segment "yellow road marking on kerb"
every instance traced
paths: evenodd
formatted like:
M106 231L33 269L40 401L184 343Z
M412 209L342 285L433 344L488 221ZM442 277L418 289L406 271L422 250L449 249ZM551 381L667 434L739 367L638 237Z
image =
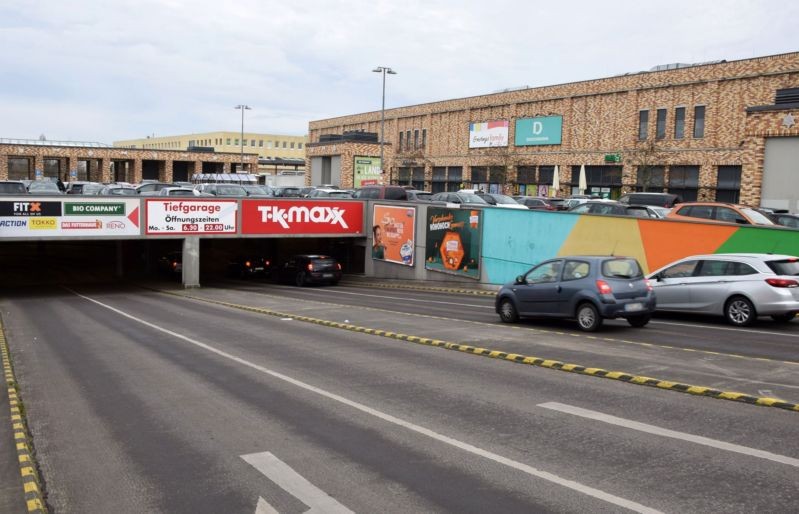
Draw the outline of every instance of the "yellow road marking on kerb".
M799 412L799 405L786 402L774 398L756 397L736 392L718 391L705 387L689 385L615 371L608 371L601 368L589 368L581 365L541 359L533 356L528 356L520 360L512 360L511 362L525 364L609 379L673 391L714 398L748 403L754 405L773 407L791 411ZM442 347L446 349L457 349L475 355L503 359L508 354L502 351L468 347L457 343L425 339L347 324L343 324L342 329L357 332L362 332L420 344ZM265 308L259 308L168 291L159 291L161 293L207 303L279 317L311 322L317 324L335 328L339 326L337 322L285 313Z
M4 372L8 387L7 392L9 400L13 435L17 452L18 461L20 468L20 473L23 479L23 490L26 497L25 501L28 512L43 513L47 512L41 497L38 474L35 469L36 464L31 454L28 444L29 439L25 423L19 407L19 397L16 382L10 360L7 342L5 337L2 319L0 319L0 352L2 356Z

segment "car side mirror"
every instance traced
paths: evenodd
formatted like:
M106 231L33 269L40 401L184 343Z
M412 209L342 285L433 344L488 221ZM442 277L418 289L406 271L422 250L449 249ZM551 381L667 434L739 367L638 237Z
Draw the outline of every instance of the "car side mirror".
M520 285L525 283L525 281L524 276L520 275L518 276L517 276L515 280L515 284Z

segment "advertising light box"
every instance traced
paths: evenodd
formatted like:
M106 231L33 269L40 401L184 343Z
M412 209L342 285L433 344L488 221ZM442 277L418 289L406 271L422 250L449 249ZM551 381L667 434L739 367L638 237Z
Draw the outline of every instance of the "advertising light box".
M543 117L526 118L516 120L515 131L515 146L521 146L548 145L560 145L562 133L562 116L541 116Z
M242 234L261 234L346 235L363 235L364 203L359 201L293 200L252 200L242 201Z
M11 198L0 202L0 238L86 237L115 237L140 235L139 200L64 200L51 198L33 197L27 198Z
M237 234L237 222L238 202L234 200L197 200L191 199L171 200L150 199L146 200L146 235L194 235Z

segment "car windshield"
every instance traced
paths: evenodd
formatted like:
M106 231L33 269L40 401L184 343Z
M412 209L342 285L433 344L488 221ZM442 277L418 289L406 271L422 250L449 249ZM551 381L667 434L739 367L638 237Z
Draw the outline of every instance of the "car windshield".
M9 194L26 194L25 186L21 183L0 183L0 193Z
M239 186L225 185L221 185L216 187L216 194L222 196L246 196L246 190Z
M169 196L195 196L194 191L190 189L174 189L169 191Z
M751 208L744 207L740 209L746 216L748 216L753 223L759 225L774 225L774 223L764 215L756 210Z
M116 195L131 195L135 196L137 194L135 188L111 188L107 190L106 189L105 194Z
M328 198L329 197L338 198L351 198L352 196L349 192L345 191L331 191L327 193Z
M769 261L765 262L773 272L779 275L784 275L799 276L799 259L795 258L790 259Z
M487 205L488 203L477 195L463 193L459 195L463 203L467 203Z
M47 181L36 181L31 183L29 187L29 191L60 191L58 187L55 183Z
M605 277L626 279L639 278L643 275L640 267L635 259L616 258L603 261L602 264L602 273Z

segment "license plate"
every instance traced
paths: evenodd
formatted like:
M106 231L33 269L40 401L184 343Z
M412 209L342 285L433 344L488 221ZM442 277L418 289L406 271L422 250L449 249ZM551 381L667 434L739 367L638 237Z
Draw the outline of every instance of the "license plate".
M323 278L333 278L334 275L331 273L324 273L323 276Z
M255 266L254 271L264 271L264 268L262 267L256 267Z
M638 302L636 303L630 303L625 305L625 311L638 311L643 310L644 307L642 303Z

